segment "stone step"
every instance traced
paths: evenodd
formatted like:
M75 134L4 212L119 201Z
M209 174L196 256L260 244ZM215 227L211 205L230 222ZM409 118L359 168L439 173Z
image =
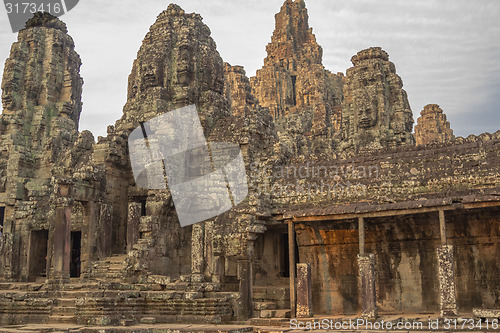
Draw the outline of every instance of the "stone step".
M74 315L76 310L76 307L57 307L52 310L52 315Z
M48 323L51 324L63 324L76 323L76 317L73 315L51 315L50 317L49 315L49 319Z
M273 302L269 302L264 301L260 302L254 302L254 310L259 310L257 311L264 310L272 310L277 309L277 307L276 303Z
M269 326L276 327L289 327L290 323L290 319L280 318L251 318L247 323L252 325L254 326L271 327Z
M75 290L67 291L67 290L62 292L62 297L60 298L69 299L73 299L89 297L99 297L102 295L103 291L98 289L88 289L83 290Z
M76 299L74 298L59 298L57 301L58 306L63 306L63 307L67 306L70 307L75 305L76 301Z
M0 283L0 290L11 290L12 286L12 284L10 283Z
M487 319L500 319L500 310L496 309L482 309L474 308L473 311L474 316L478 318Z
M94 290L98 288L99 288L99 284L95 282L88 282L86 283L72 283L64 286L64 290L70 291L83 290Z
M289 309L281 309L277 310L261 310L260 313L260 318L290 318L291 316L291 310Z
M288 333L293 332L288 328L270 327L255 327L253 332L256 333L282 333L286 332Z
M123 256L112 257L108 259L108 262L111 263L115 264L120 263L124 263L127 258L127 255L123 255Z

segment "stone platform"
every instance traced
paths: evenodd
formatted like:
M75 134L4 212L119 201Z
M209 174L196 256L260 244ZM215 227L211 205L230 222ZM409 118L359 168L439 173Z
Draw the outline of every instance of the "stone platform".
M185 332L196 333L244 333L248 332L257 333L276 333L319 332L403 332L407 333L420 332L500 332L499 328L486 328L484 320L481 327L468 328L468 324L472 320L477 327L478 319L471 316L443 319L435 315L409 314L404 316L398 315L389 315L378 318L376 322L392 323L395 328L398 323L409 325L418 322L422 322L423 326L412 329L401 328L387 329L369 329L365 327L361 329L300 329L291 327L290 322L280 318L272 319L253 319L243 323L235 323L228 325L190 324L140 324L128 326L87 326L72 324L49 324L15 325L0 328L0 333L28 332L47 333L51 332L86 333L177 333ZM354 321L360 319L355 316L332 317L316 316L312 318L303 318L299 320L304 323L316 321L331 320L335 323ZM428 326L429 321L439 323L439 328ZM444 323L449 323L450 327L446 329ZM370 322L374 324L375 320Z

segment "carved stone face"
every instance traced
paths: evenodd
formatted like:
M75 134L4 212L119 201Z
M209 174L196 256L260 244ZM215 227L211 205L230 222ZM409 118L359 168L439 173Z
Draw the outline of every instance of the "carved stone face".
M358 110L358 127L361 128L368 128L372 127L376 125L378 119L376 110L372 107L364 107Z
M14 98L13 97L11 92L6 90L5 86L4 89L4 90L1 98L3 107L5 109L11 109L15 108Z
M192 46L187 42L180 44L178 53L177 72L178 80L179 84L183 86L187 86L191 84L193 79L193 68L192 68L194 60L193 59L193 53Z
M160 84L161 73L159 68L154 64L148 64L142 69L143 73L143 80L144 88L159 86Z

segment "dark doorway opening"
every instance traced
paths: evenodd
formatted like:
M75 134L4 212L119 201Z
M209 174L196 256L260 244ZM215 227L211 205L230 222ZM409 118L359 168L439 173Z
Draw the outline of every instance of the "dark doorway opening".
M3 228L4 224L5 212L5 207L0 207L0 226L2 226Z
M280 251L281 255L280 262L280 275L283 277L290 277L290 270L289 253L288 234L281 234L280 237L279 241L282 251Z
M146 216L146 199L140 201L141 205L141 216Z
M290 261L289 242L288 233L284 233L280 235L279 242L281 250L280 253L280 277L290 278ZM295 263L299 263L299 251L296 240L294 244Z
M70 277L80 277L81 271L81 231L73 231L75 232L71 232L71 252L70 273Z
M29 269L29 279L32 281L36 281L37 278L47 276L47 260L48 238L49 233L48 230L38 230L34 231L31 231L30 242L30 251L29 255L30 260Z
M294 76L291 76L292 88L292 100L293 106L295 106L297 105L296 98L296 76L292 75Z

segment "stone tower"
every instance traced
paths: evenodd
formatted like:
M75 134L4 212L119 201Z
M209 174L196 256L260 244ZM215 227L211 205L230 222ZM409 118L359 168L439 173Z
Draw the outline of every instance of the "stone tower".
M452 141L455 137L446 116L441 108L436 104L428 104L424 108L420 113L421 115L417 120L417 124L415 127L415 137L417 145L426 145L432 142L442 143Z
M129 77L127 101L122 118L117 122L116 129L128 131L138 126L140 121L145 121L163 113L195 103L200 113L204 127L208 128L205 123L212 124L219 118L228 114L227 100L223 96L224 83L223 74L223 62L210 35L210 29L203 23L200 15L194 13L188 14L178 5L170 4L167 9L160 14L145 37L133 65L132 71Z
M290 146L295 153L305 153L312 150L320 151L330 147L330 140L333 132L337 129L340 117L340 107L342 96L342 75L335 75L325 70L322 64L322 49L308 25L308 16L304 0L286 0L275 18L275 28L271 41L266 47L267 56L264 60L264 65L251 80L252 89L261 106L269 108L275 122L281 140Z
M79 73L81 61L79 56L76 52L73 40L67 33L66 25L58 19L47 13L37 13L26 24L26 28L19 32L17 41L12 46L9 58L6 60L2 84L2 96L3 112L0 119L0 205L3 211L2 222L4 226L5 240L0 271L7 278L33 279L36 274L43 272L48 275L46 268L51 266L51 254L47 254L47 246L51 247L54 232L55 206L68 203L60 200L67 192L59 184L69 177L74 176L77 164L89 156L84 152L89 150L93 143L93 135L89 132L78 133L78 124L82 107L81 96L83 81ZM40 258L35 260L30 254L39 254Z
M396 73L395 65L389 61L389 55L379 47L374 47L358 52L351 60L354 66L347 70L344 87L344 102L342 108L342 138L341 149L348 149L352 148L361 150L406 145L414 145L415 141L412 132L413 118L406 92L402 88L403 84L401 79Z
M214 241L211 235L228 233L215 233L217 228L227 229L239 236L238 228L234 219L221 220L225 218L219 216L217 225L211 220L182 228L179 224L170 190L151 190L136 186L130 172L129 155L126 142L129 134L142 123L173 110L195 104L207 139L228 142L234 142L249 135L241 132L246 120L243 116L249 109L246 99L232 108L241 123L234 122L228 98L239 88L250 92L248 80L238 69L225 68L233 74L235 87L224 90L224 65L208 29L199 14L187 13L177 5L171 4L158 17L145 37L134 62L128 83L128 95L121 119L108 129L108 136L99 140L96 156L101 156L99 162L107 164L107 182L113 190L109 192L108 200L114 207L113 224L120 230L126 230L125 238L122 231L116 234L122 244L126 237L126 247L129 254L129 267L132 274L139 266L142 274L151 273L175 276L194 274L197 281L201 281L204 274L213 273L211 262L203 254L212 251ZM249 222L245 220L241 229L245 230ZM245 153L250 149L242 149Z
M224 92L226 97L229 101L233 115L240 116L244 116L249 107L254 107L257 103L256 99L253 95L251 89L250 82L243 67L244 66L232 66L228 63L224 63L224 71L225 79Z

